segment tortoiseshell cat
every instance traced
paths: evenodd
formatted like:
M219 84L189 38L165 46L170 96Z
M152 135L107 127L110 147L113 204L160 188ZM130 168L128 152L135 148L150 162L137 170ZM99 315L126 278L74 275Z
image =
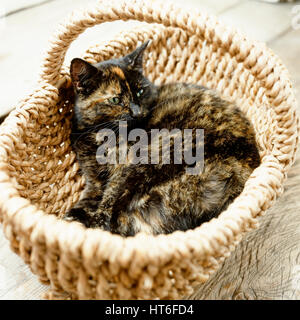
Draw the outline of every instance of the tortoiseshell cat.
M202 223L218 216L241 192L251 172L260 164L260 160L253 129L250 123L234 104L223 100L213 91L198 85L177 83L155 86L143 74L143 53L148 41L127 56L102 62L94 65L77 58L72 60L70 71L73 85L76 93L71 140L72 146L76 153L82 173L87 181L80 200L65 216L65 220L76 220L88 227L97 227L126 236L132 236L139 232L145 232L151 234L170 233L176 230L185 230L197 227ZM204 169L200 174L192 175L186 173L187 163L175 164L172 155L170 164L134 164L129 161L124 164L99 164L96 159L96 153L100 143L96 133L102 128L110 128L118 135L118 121L127 121L128 129L140 128L149 133L151 129L191 129L195 128L204 129ZM174 154L174 140L170 149Z

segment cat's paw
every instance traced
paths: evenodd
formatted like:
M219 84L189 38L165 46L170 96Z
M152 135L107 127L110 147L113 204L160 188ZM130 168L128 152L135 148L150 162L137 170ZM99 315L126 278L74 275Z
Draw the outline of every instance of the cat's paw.
M87 227L91 226L90 225L89 217L86 212L85 209L78 207L79 208L73 207L75 208L72 208L64 215L63 220L68 221L76 221L81 223Z
M94 213L92 214L87 212L84 208L79 207L75 207L71 209L64 215L63 220L68 221L76 221L82 223L85 227L90 228L101 228L102 230L111 231L111 214L109 211L105 212L101 212L100 214Z
M103 208L102 208L100 213L96 214L94 218L92 223L92 227L98 227L106 231L111 231L111 220L112 214L110 210L103 210Z

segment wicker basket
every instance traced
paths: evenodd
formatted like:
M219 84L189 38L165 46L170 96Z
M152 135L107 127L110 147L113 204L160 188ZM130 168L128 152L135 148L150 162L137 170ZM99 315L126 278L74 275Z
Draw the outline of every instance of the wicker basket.
M294 160L298 139L299 124L296 114L296 104L288 73L278 58L263 44L251 42L237 32L222 25L215 18L198 13L188 13L184 9L150 2L107 1L77 15L71 16L55 35L43 64L41 78L37 89L20 103L1 126L0 157L0 195L1 219L6 237L10 240L12 249L21 256L43 283L52 284L48 298L53 298L57 295L82 299L176 299L185 297L193 292L194 286L208 279L236 246L244 234L258 226L257 219L274 201L281 192L286 173ZM158 83L173 81L186 81L198 83L217 89L222 95L236 100L255 126L262 162L249 178L242 193L218 218L186 232L175 232L169 235L149 236L142 234L129 238L124 238L96 229L87 229L75 222L69 224L59 219L79 198L85 182L79 174L74 152L70 148L70 121L72 114L73 95L67 68L63 67L65 53L72 41L87 28L108 21L132 19L147 23L108 42L90 49L85 53L85 58L93 62L124 55L146 39L153 39L146 53L146 72L150 79Z

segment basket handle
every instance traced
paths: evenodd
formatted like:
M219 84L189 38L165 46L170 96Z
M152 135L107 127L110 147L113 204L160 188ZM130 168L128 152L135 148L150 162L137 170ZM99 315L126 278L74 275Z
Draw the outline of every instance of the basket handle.
M65 57L67 51L72 42L82 33L88 28L106 22L120 20L126 21L133 20L150 23L157 23L166 26L179 27L190 32L195 33L200 31L196 21L199 16L195 13L191 14L181 8L177 7L170 3L155 2L143 0L129 0L109 1L101 0L91 7L82 12L75 11L59 29L52 40L43 62L42 67L41 80L55 86L59 86L59 81L61 77L61 70Z

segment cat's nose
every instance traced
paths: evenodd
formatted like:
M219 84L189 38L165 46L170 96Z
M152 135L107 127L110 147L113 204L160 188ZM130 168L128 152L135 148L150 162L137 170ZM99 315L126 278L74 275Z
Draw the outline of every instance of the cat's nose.
M135 118L139 118L142 117L142 112L140 106L137 105L133 103L130 103L130 106L131 116Z

